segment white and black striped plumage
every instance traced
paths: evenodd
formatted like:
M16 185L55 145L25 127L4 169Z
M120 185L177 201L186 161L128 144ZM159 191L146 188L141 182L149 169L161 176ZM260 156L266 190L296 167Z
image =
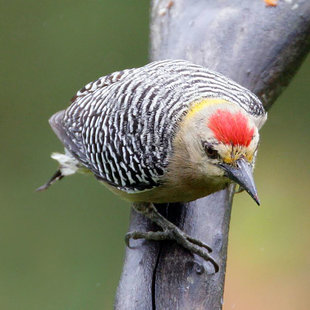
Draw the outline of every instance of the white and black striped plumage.
M240 106L256 120L258 125L265 115L264 108L258 98L249 91L220 74L183 60L165 60L151 63L143 67L116 72L90 83L80 90L72 100L72 104L65 110L57 113L51 117L50 124L65 147L75 158L94 173L96 177L119 189L129 193L136 193L159 186L173 152L173 141L179 124L188 111L190 103L211 97L223 99Z

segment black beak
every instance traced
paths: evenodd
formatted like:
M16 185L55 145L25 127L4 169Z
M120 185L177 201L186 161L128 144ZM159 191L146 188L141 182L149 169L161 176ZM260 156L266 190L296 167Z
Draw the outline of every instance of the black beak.
M225 171L227 177L229 178L238 184L248 192L248 193L254 200L260 206L260 202L257 193L256 187L254 181L252 170L252 168L248 162L244 159L242 158L238 160L237 160L235 166L223 163L218 165Z

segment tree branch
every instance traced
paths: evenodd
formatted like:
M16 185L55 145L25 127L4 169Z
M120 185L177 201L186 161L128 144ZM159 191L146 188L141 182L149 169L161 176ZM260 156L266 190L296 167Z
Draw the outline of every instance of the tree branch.
M287 1L279 0L277 7L266 7L263 0L248 1L236 0L217 1L205 0L152 1L151 40L151 60L172 58L177 59L186 59L222 73L256 93L261 98L268 109L291 79L309 50L310 44L310 1L304 0ZM230 215L233 189L231 188L187 204L174 204L167 207L162 206L161 211L171 220L176 223L188 234L205 242L213 248L213 256L219 262L220 270L217 274L212 274L212 267L198 256L194 257L176 244L169 242L161 242L133 241L134 249L127 249L123 272L117 292L115 310L181 309L206 309L210 310L221 309L223 294ZM153 225L140 215L132 211L130 230L154 230Z

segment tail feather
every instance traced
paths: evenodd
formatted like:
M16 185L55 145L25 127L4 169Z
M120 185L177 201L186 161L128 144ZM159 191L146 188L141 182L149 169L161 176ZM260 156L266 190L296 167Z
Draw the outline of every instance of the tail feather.
M57 170L55 174L52 176L48 182L41 186L36 189L37 193L39 191L43 191L47 189L54 183L59 180L60 180L65 176L62 173L60 169L58 170Z
M56 172L47 183L43 185L36 189L36 191L42 191L47 189L51 185L57 181L62 179L65 175L66 176L74 174L79 171L84 172L86 171L86 168L82 169L77 159L74 158L69 151L65 149L65 154L57 153L52 153L51 157L59 163L59 168Z

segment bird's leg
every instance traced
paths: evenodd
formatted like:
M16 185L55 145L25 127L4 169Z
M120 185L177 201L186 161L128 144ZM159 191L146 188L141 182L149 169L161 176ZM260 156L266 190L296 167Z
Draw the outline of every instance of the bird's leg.
M216 261L208 253L213 251L209 246L200 241L189 236L159 213L152 203L134 203L133 208L139 213L144 215L153 222L163 229L160 231L152 232L154 231L146 232L134 231L126 233L125 240L128 247L129 245L129 239L142 239L159 241L162 240L170 240L175 241L183 247L191 252L196 254L208 261L212 263L214 267L216 272L220 269Z

